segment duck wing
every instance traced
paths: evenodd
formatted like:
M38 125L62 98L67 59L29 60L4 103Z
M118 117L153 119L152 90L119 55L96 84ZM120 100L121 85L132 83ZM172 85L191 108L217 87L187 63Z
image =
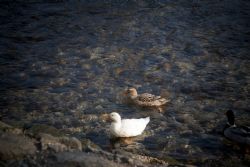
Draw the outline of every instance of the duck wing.
M227 133L225 134L229 134L227 135L232 137L233 135L236 139L236 137L241 138L246 138L250 137L250 132L248 127L244 126L239 126L241 127L232 127L228 128L227 132L226 130Z
M245 132L250 134L250 127L248 126L239 126L245 131L247 131Z
M156 96L148 93L144 93L140 95L139 94L135 100L134 98L135 103L136 103L141 106L160 106L166 104L168 101L169 103L169 100L161 97L162 96Z
M146 127L146 126L150 120L150 119L148 116L147 118L133 119L123 119L121 123L120 134L125 137L136 136L141 134Z
M238 134L243 136L246 137L250 137L250 127L244 126L239 126L238 129L239 129Z
M161 96L157 96L147 93L142 93L144 94L140 94L138 97L138 101L139 100L143 102L150 102L155 101L161 99Z

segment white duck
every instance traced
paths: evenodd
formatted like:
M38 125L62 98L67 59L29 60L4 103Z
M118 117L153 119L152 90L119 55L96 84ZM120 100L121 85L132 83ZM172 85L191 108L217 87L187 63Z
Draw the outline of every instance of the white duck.
M150 117L143 118L137 119L121 119L121 117L118 113L114 112L113 112L109 114L109 118L112 122L110 127L110 131L113 136L118 137L132 137L140 135L143 132L150 120Z
M164 98L160 96L158 96L148 93L138 94L136 89L134 88L128 88L125 93L132 102L140 106L149 107L158 107L164 105L170 101L169 99Z

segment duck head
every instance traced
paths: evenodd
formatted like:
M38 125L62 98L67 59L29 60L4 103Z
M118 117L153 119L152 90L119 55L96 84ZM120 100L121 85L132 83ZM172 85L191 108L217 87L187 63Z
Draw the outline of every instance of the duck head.
M228 124L231 126L235 125L235 119L234 112L231 110L229 110L225 113L228 119Z
M134 88L128 88L125 93L127 95L128 95L133 98L133 97L137 97L138 93L137 95L137 90Z
M120 122L121 121L121 117L118 113L114 112L113 112L109 114L109 120L112 122Z

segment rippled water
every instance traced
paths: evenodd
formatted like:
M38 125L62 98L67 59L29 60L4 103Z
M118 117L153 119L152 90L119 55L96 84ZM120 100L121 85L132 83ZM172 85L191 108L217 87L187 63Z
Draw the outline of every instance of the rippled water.
M144 155L148 155L163 159L168 159L195 164L202 162L207 159L213 159L226 156L236 156L237 152L226 143L221 134L222 129L226 121L224 113L228 108L235 110L238 123L250 123L249 119L250 65L249 32L250 6L249 1L222 1L216 0L208 1L187 1L183 0L173 1L100 1L93 2L83 1L32 2L26 3L2 2L0 8L0 61L0 95L1 120L14 125L33 124L40 123L54 126L71 135L80 139L84 137L89 138L104 149L109 150L108 124L97 119L100 114L116 111L126 118L151 116L151 121L147 128L145 133L130 144L120 142L114 146ZM149 109L137 108L121 101L121 91L130 86L136 87L140 93L149 92L171 98L171 100L162 113Z

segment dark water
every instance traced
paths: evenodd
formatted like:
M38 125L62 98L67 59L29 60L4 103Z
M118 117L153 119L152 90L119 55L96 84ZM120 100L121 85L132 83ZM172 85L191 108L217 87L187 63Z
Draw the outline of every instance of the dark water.
M14 125L33 124L45 124L54 126L65 133L78 138L88 138L103 148L108 149L109 142L108 133L108 123L101 122L96 118L101 114L116 111L126 118L151 116L151 121L144 134L131 144L120 145L123 149L140 154L153 156L162 159L175 159L181 162L196 164L208 159L222 158L226 156L233 157L237 156L237 152L227 144L221 134L222 129L226 121L224 113L229 107L236 112L237 122L249 124L250 86L250 54L249 42L250 38L250 2L243 0L222 0L188 1L184 0L170 1L97 1L93 2L87 1L52 1L0 2L0 78L0 102L1 120ZM137 87L139 92L148 92L169 97L172 101L161 113L148 109L142 109L123 103L120 99L121 92L128 86Z

